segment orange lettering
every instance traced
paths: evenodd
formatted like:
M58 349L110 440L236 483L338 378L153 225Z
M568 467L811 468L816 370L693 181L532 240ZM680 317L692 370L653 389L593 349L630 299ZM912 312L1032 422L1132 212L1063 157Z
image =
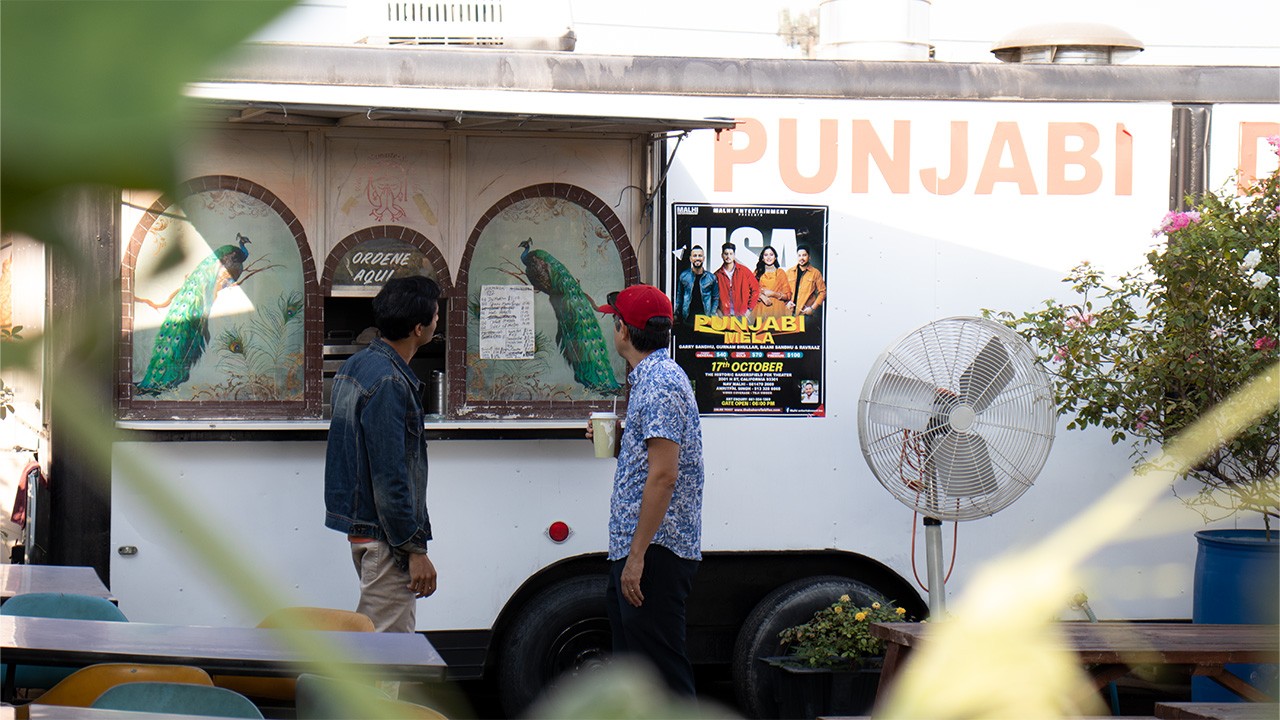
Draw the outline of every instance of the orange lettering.
M1132 195L1133 183L1133 138L1122 123L1117 123L1115 137L1116 143L1115 178L1115 192L1116 196L1125 195Z
M920 171L920 178L926 190L931 193L941 195L950 195L959 191L963 186L967 178L968 152L967 131L968 123L964 121L952 121L951 126L951 146L950 161L951 175L940 181L937 168L925 168Z
M1031 171L1029 159L1016 122L998 122L996 126L975 190L975 194L991 194L995 183L1000 182L1009 182L1016 183L1021 194L1025 195L1038 193ZM1007 167L1000 164L1006 146L1008 148L1012 165Z
M1049 122L1048 128L1047 173L1047 195L1083 195L1093 193L1100 187L1102 179L1102 167L1094 156L1099 146L1099 134L1096 128L1088 123L1067 123ZM1083 177L1074 180L1067 178L1067 166L1077 166L1083 170ZM1072 150L1067 149L1067 140L1071 137L1078 137L1082 141L1080 149Z
M1261 139L1274 135L1280 134L1280 123L1270 122L1241 122L1240 127L1240 133L1238 194L1244 194L1250 186L1257 182L1258 162L1258 146Z
M823 192L830 187L835 177L838 165L838 160L836 150L838 125L835 119L821 119L819 125L818 168L812 176L806 176L800 173L798 159L798 143L797 120L792 118L780 119L779 160L779 170L781 178L786 186L794 192L811 194Z
M717 192L731 192L733 188L733 169L735 164L750 164L759 161L763 156L767 143L767 132L760 122L751 118L739 119L733 129L719 132L714 146L714 164L713 189ZM740 135L746 139L746 143L740 148L735 146L735 139Z
M894 150L892 156L888 153L871 123L866 120L853 120L852 161L853 165L851 190L855 193L867 193L869 189L869 160L874 159L882 177L893 193L907 193L909 189L910 151L910 121L894 120Z

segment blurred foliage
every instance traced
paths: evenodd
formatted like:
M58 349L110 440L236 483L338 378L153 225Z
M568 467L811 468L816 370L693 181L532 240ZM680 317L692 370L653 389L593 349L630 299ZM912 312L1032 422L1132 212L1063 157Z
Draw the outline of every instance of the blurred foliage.
M199 76L208 65L292 4L291 0L256 0L250 3L225 0L4 0L0 6L0 196L3 200L2 230L22 232L49 244L61 245L56 226L50 224L63 189L87 183L126 188L168 189L175 183L175 150L181 130L183 85Z
M6 385L2 379L0 379L0 420L3 420L16 411L13 405L15 395L12 387Z
M1083 562L1138 526L1151 524L1144 517L1167 496L1169 484L1212 452L1223 436L1230 437L1252 426L1276 408L1280 378L1280 364L1276 362L1165 445L1147 472L1130 474L1078 515L1067 519L1029 547L1013 546L1008 554L981 567L951 610L948 620L932 624L928 641L912 652L907 671L897 676L888 697L878 697L875 717L884 719L1049 718L1107 714L1096 689L1062 636L1060 624L1050 620L1073 590ZM1166 534L1185 530L1173 522L1150 532Z
M63 263L77 260L67 230L80 187L170 189L175 182L177 142L183 131L182 86L198 77L205 68L291 4L290 0L222 1L119 1L83 2L4 0L0 5L0 192L3 201L2 230L26 234L50 247ZM100 478L112 477L114 426L109 401L92 382L94 358L110 358L116 337L109 315L119 298L104 296L69 318L52 318L46 332L14 345L5 338L5 365L30 365L35 346L62 339L66 355L51 359L45 389L60 423L58 433L83 458L100 463L91 470ZM148 500L156 517L163 518L229 592L261 615L293 603L276 592L275 585L230 551L211 523L136 457L121 452L115 456L120 478ZM350 677L353 669L342 665L339 652L323 638L284 627L292 642L314 659L314 671ZM103 286L95 279L111 269L82 267L87 287Z
M739 717L728 709L711 700L700 698L696 701L673 694L652 669L645 664L616 660L595 670L572 675L567 674L529 710L526 716L532 719L563 720L633 720L656 719L681 720L708 720Z

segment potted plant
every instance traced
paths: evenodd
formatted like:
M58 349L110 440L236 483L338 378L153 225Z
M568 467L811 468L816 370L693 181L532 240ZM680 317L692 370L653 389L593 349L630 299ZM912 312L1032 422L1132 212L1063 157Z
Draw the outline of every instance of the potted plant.
M831 714L846 715L864 714L873 704L883 662L884 642L870 634L870 625L880 622L897 622L905 619L906 610L887 603L874 602L866 607L855 606L848 595L842 595L828 607L818 610L808 622L785 629L778 636L789 654L765 660L779 672L777 704L782 717L814 717Z
M1239 196L1230 189L1186 200L1190 210L1169 212L1152 234L1158 239L1142 267L1111 281L1088 262L1077 266L1065 279L1077 296L1073 302L1046 301L1041 309L1020 315L985 311L1032 341L1054 382L1059 414L1070 417L1068 428L1102 427L1110 430L1112 442L1131 441L1141 471L1147 448L1165 443L1277 361L1280 332L1280 289L1277 285L1280 257L1280 173L1280 169L1254 183L1242 183ZM1280 481L1276 474L1280 450L1280 416L1275 409L1236 437L1226 440L1175 484L1174 493L1209 521L1258 512L1262 529L1200 530L1193 613L1195 622L1277 622L1277 538L1271 524L1280 516ZM1280 154L1280 136L1267 139Z

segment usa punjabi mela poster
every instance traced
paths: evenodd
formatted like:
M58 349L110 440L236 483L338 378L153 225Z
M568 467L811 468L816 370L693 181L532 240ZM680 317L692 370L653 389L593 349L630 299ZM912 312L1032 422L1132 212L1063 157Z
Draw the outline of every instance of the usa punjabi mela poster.
M691 379L701 413L771 416L824 416L824 310L828 292L825 271L828 208L815 206L763 205L721 205L676 203L673 207L675 247L672 257L672 297L675 314L674 357Z

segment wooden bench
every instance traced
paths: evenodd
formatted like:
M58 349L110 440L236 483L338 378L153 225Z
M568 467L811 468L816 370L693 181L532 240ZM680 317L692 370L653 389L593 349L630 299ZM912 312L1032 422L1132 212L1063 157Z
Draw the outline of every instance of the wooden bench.
M1274 703L1208 703L1186 702L1157 702L1154 709L1155 717L1170 720L1275 720L1280 717L1280 704Z
M1069 622L1060 624L1065 643L1077 652L1083 665L1089 665L1096 687L1100 688L1126 674L1136 665L1190 665L1194 674L1211 678L1240 697L1256 702L1275 702L1271 698L1225 668L1228 663L1280 663L1280 635L1274 625L1229 625L1225 624L1109 622L1099 623ZM879 690L882 697L913 648L927 641L929 623L875 623L871 629L873 635L886 641L886 655Z

